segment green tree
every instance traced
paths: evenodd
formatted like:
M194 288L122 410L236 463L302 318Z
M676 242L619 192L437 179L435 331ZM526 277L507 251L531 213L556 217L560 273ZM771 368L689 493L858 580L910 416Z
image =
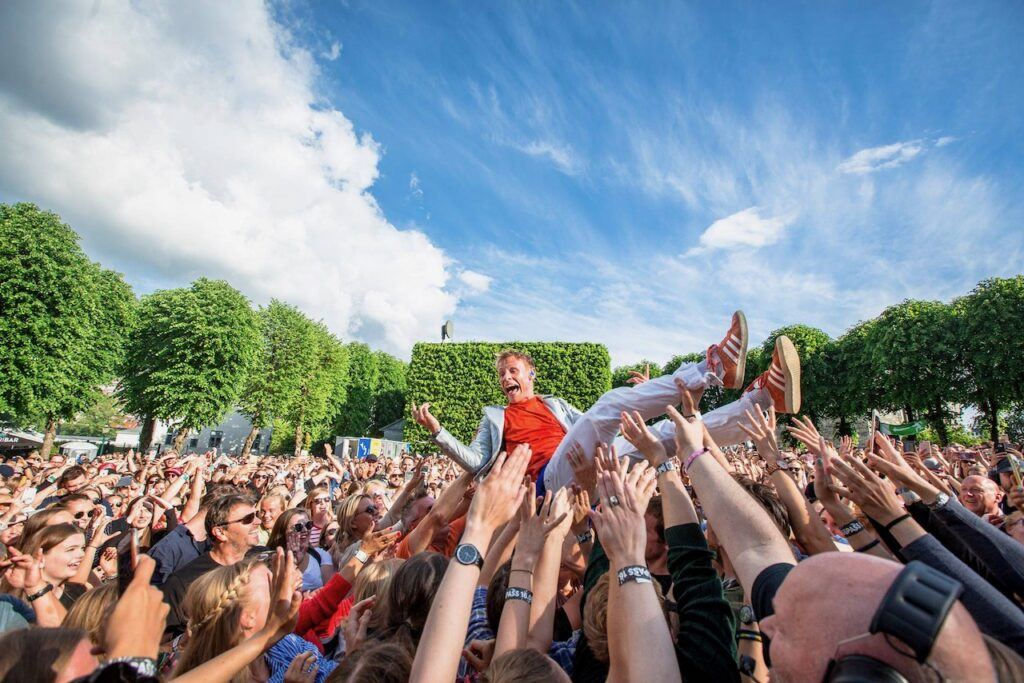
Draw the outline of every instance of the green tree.
M288 407L286 422L294 429L293 454L299 456L303 448L308 448L312 442L328 436L336 415L346 396L346 383L349 365L349 350L319 321L313 324L312 364L305 367L297 397Z
M634 371L642 374L647 370L651 379L662 374L661 367L658 363L645 359L633 364L617 367L612 370L612 388L617 388L625 386L634 386L626 381L631 377L630 373Z
M148 418L174 421L178 430L173 447L180 450L189 432L219 422L230 408L237 403L246 378L259 355L261 336L258 318L243 295L225 282L200 278L187 288L158 291L141 299L139 321L130 338L119 393L129 411ZM141 448L148 448L149 443L140 443Z
M297 308L273 299L270 304L258 312L262 334L260 351L250 372L238 403L240 412L250 419L252 428L242 448L241 457L247 457L259 432L271 424L274 417L285 415L300 396L304 381L315 369L318 339L316 324Z
M903 409L909 422L924 415L944 445L950 441L949 422L953 416L947 404L959 398L958 393L963 380L958 325L952 307L937 301L908 300L888 308L874 321L870 338L870 352L873 365L883 371L883 405L889 409Z
M14 205L0 205L0 340L0 410L21 423L38 417L45 431L42 452L47 457L52 447L58 421L70 419L91 405L99 395L99 388L110 381L122 355L124 336L133 323L135 301L130 289L120 275L103 269L88 259L80 248L78 235L56 215L24 202Z
M121 405L114 396L101 393L95 402L79 413L73 419L61 423L60 428L61 433L69 435L104 437L112 439L116 436L115 426L125 418Z
M953 301L959 323L959 339L962 346L964 366L967 371L966 389L971 402L984 414L988 422L990 439L995 442L999 436L999 413L1002 408L1024 396L1024 337L1018 331L1024 316L1024 274L1011 278L994 278L982 281L970 294Z
M374 353L375 361L378 372L378 380L373 400L372 419L372 435L382 436L384 427L403 417L405 401L407 364L396 358L384 352L379 351Z
M380 377L377 359L371 349L365 343L353 342L346 345L349 356L349 367L347 381L345 382L346 394L344 403L340 406L335 431L339 436L368 436L373 428L373 403Z

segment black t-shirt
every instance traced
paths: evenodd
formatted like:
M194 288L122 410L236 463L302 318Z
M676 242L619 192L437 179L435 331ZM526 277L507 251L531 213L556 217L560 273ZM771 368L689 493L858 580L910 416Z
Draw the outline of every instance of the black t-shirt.
M59 599L60 602L66 610L70 610L74 604L87 590L87 586L77 583L66 582L63 586L63 591Z

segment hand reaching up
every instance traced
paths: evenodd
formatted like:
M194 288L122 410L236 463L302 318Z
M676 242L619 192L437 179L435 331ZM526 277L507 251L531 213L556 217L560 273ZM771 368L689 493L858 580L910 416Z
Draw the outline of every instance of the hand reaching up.
M114 607L106 626L104 634L104 648L108 658L132 657L157 658L160 643L166 624L169 607L163 600L163 595L160 590L150 584L155 565L155 561L145 555L141 555L135 568L134 577Z
M831 471L844 487L832 487L840 494L858 505L867 515L883 524L887 524L904 513L903 503L890 482L883 480L866 465L856 458L845 460L836 457L832 463Z
M514 449L511 455L500 454L490 471L478 488L467 514L467 527L474 524L491 531L507 523L516 512L526 491L523 481L532 453L528 444L521 444Z
M567 453L568 460L573 470L575 481L584 489L589 492L594 491L596 487L597 480L596 467L594 460L587 458L581 445L577 442L572 444Z
M620 416L620 431L623 437L639 451L653 467L657 467L668 459L667 451L659 439L655 436L644 422L640 413L636 411L632 414L623 410Z
M302 599L300 589L302 579L291 552L285 553L284 549L278 548L272 561L271 604L266 623L262 631L267 640L264 648L268 648L289 633L293 632L298 619L298 614Z
M636 464L632 472L623 477L617 469L600 471L598 486L601 504L599 510L591 510L590 516L604 548L612 562L620 565L629 564L645 565L646 527L644 516L647 505L656 487L654 472L644 461Z
M738 425L741 430L750 437L762 458L769 464L777 463L780 455L776 433L776 416L774 406L769 408L769 415L767 419L760 410L753 412L749 409L744 411L750 426L742 423Z
M351 652L357 649L366 641L369 622L372 617L372 609L375 604L376 596L371 596L354 604L343 625L343 631L347 651Z
M439 422L430 412L430 403L424 403L418 406L414 403L412 405L412 415L417 424L427 430L429 434L434 434L440 430L441 426Z
M786 428L793 436L804 444L809 452L817 457L822 457L818 449L821 436L810 418L806 417L802 419L798 416L792 416L792 424Z

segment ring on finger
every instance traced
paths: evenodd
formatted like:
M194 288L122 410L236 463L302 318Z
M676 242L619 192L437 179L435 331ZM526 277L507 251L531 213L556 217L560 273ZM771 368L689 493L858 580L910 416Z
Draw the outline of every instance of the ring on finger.
M609 505L612 507L618 506L621 503L616 495L610 495L608 498Z

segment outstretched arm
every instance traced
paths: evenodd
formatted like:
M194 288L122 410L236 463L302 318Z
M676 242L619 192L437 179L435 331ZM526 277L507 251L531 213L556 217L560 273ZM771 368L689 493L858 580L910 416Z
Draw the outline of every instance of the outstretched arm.
M440 424L438 420L429 412L430 404L426 403L419 406L413 404L412 411L415 421L429 433L431 438L442 452L467 471L476 472L488 463L495 446L491 443L490 428L486 415L482 418L473 441L467 446L460 441Z
M796 564L789 545L762 507L721 466L705 449L705 443L709 444L708 448L717 448L701 422L694 418L686 419L673 406L667 406L668 414L675 424L677 452L700 499L704 513L727 552L747 595L752 595L754 581L764 569L777 564Z

